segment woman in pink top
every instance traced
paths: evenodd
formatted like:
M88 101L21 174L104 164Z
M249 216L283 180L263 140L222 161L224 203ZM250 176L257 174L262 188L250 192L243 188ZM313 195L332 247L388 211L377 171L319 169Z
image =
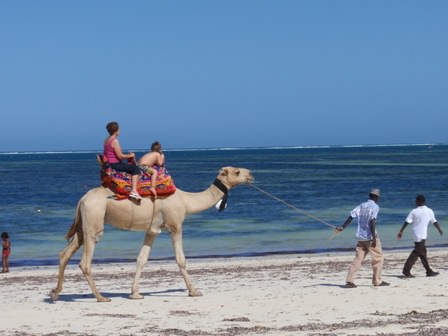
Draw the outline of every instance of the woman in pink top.
M131 185L132 189L129 195L129 197L139 200L143 199L142 198L137 191L137 184L141 173L139 168L135 164L125 163L121 160L130 159L134 159L135 163L135 153L123 154L121 147L118 140L119 132L119 126L117 122L109 122L106 126L109 136L105 139L104 144L104 156L110 167L116 170L126 172L132 175L131 181Z

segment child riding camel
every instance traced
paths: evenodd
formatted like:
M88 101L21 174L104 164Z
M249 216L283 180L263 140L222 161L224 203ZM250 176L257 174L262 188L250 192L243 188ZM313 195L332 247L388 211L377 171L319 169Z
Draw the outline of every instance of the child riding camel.
M148 172L151 176L151 186L150 190L153 192L154 196L157 196L156 188L156 183L157 175L159 170L164 164L165 158L163 153L161 144L156 140L151 146L151 152L147 153L143 156L142 156L138 162L138 165L143 172Z

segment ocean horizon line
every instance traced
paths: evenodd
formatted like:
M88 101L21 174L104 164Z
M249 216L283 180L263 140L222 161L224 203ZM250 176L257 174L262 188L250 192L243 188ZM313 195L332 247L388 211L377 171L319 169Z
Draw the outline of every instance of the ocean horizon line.
M314 145L292 146L271 146L249 147L226 147L182 148L165 148L164 151L169 152L207 151L220 151L243 150L261 150L284 149L315 149L338 148L365 148L388 147L393 147L434 146L443 146L448 145L445 143L398 143L394 144L360 144L338 145ZM30 155L53 154L80 154L101 153L102 149L90 150L47 150L25 151L6 151L0 152L0 155ZM146 152L148 149L131 149L128 151L139 152Z

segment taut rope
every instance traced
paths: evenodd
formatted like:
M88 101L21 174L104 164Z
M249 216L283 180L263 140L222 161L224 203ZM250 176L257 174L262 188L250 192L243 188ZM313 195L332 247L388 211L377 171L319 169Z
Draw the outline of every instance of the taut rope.
M298 211L306 215L307 216L316 220L323 224L328 226L334 229L338 228L337 227L313 215L302 209L300 209L273 195L261 189L253 184L248 184L251 186L261 192L282 203L293 209Z

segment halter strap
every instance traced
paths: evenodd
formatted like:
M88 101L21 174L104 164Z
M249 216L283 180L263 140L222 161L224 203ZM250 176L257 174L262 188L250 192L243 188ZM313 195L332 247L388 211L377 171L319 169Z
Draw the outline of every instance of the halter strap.
M219 189L225 194L227 195L228 191L228 189L219 179L215 179L214 183L213 181L213 185L214 185Z
M216 187L224 193L224 195L222 198L221 203L218 210L221 211L222 211L225 209L228 197L228 189L219 179L215 179L215 180L213 183Z

